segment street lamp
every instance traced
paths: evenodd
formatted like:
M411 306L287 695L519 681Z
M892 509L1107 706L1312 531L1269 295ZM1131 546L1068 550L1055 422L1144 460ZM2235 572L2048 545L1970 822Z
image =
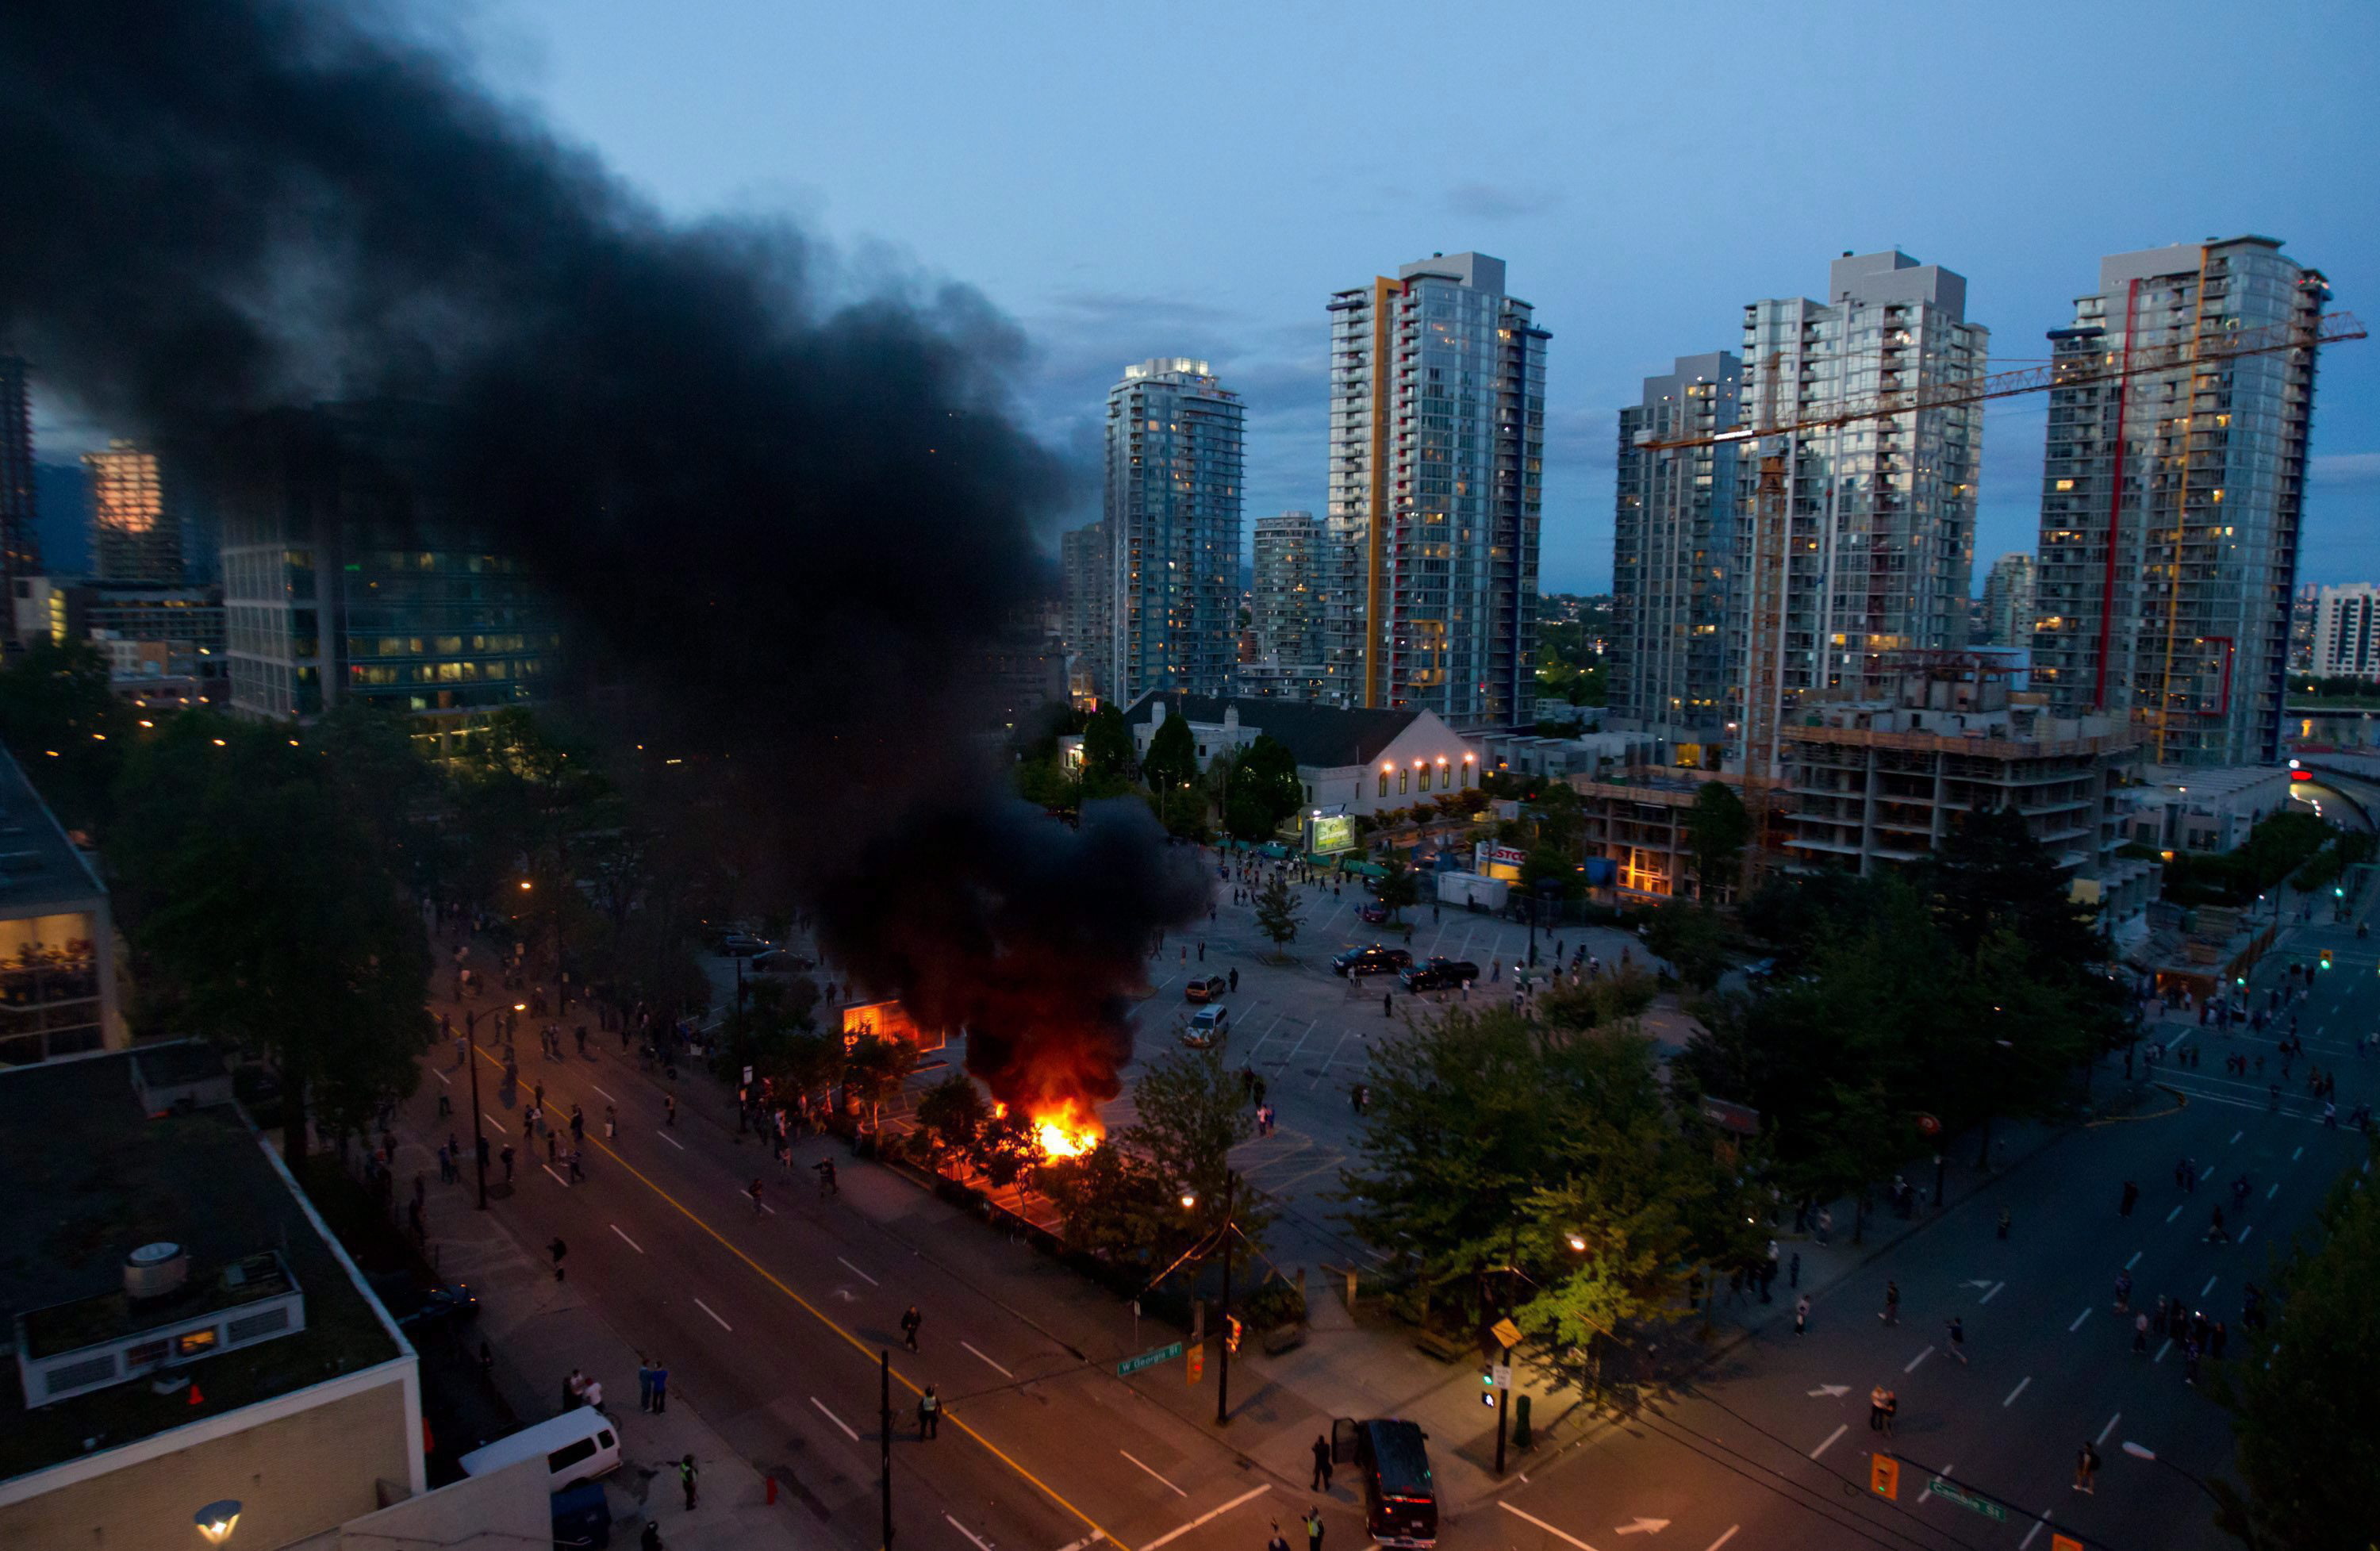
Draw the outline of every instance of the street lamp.
M2194 1473L2167 1460L2161 1459L2154 1450L2135 1441L2126 1440L2121 1443L2122 1450L2128 1455L2161 1465L2188 1480L2204 1493L2216 1504L2220 1515L2228 1517L2231 1507L2204 1480Z
M231 1536L242 1509L242 1503L234 1499L224 1499L210 1504L198 1510L193 1519L199 1531L209 1545L224 1545Z

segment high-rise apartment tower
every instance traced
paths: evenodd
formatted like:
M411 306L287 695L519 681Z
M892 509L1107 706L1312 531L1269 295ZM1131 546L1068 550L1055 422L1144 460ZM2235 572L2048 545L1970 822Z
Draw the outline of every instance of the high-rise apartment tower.
M1989 644L2003 647L2029 648L2032 642L2035 590L2035 563L2030 554L2011 551L1996 560L1985 576L1982 604L1985 628Z
M1502 727L1534 722L1546 332L1535 326L1531 305L1506 295L1504 261L1476 253L1435 256L1332 297L1328 539L1330 554L1323 619L1325 697L1342 705L1433 710L1460 729Z
M92 502L92 552L95 579L110 583L142 583L179 587L185 579L180 527L167 506L157 455L119 439L105 450L83 454Z
M1721 442L1663 453L1640 447L1638 438L1721 434L1739 425L1742 369L1737 356L1718 352L1677 358L1672 373L1645 379L1641 401L1620 410L1614 554L1614 595L1609 665L1611 707L1620 716L1723 736L1725 724L1740 715L1743 627L1736 596L1740 450Z
M1259 660L1285 667L1310 671L1321 660L1322 529L1310 511L1291 511L1257 519L1254 531L1252 622Z
M2194 347L2232 332L2278 327L2313 332L2330 290L2322 273L2286 258L2272 238L2248 236L2110 256L2101 261L2097 291L2078 299L2073 325L2050 333L2053 360L2129 365L2132 353L2165 347L2185 351L2180 364L2051 390L2042 498L2033 684L2063 717L2104 709L2133 720L2155 763L2194 766L2255 764L2277 758L2315 369L2313 348L2228 357L2197 357Z
M39 545L28 365L22 358L0 350L0 637L12 647L16 645L13 619L20 587L43 572Z
M1098 698L1108 694L1107 676L1112 665L1111 557L1108 525L1101 520L1067 532L1062 536L1062 568L1063 587L1061 630L1062 647L1072 661L1069 688L1083 698Z
M1150 690L1219 696L1228 693L1237 653L1238 572L1243 510L1244 410L1238 395L1223 389L1205 361L1159 357L1130 367L1108 396L1104 519L1111 568L1106 694L1125 705Z
M2311 672L2317 675L2380 679L2380 587L2368 582L2319 588L2315 602Z

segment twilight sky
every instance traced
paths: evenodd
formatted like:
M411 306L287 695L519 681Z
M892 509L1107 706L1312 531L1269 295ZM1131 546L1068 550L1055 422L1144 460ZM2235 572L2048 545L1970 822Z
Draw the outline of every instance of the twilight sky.
M2380 321L2374 93L2380 8L2369 4L2093 4L1693 6L1208 3L1196 7L953 0L471 0L430 13L478 55L482 73L674 214L784 214L830 238L857 280L886 273L972 285L1022 326L1031 352L1016 383L1029 420L1050 440L1093 456L1105 391L1124 363L1157 355L1203 356L1247 403L1247 515L1322 504L1327 294L1437 250L1495 253L1550 332L1543 576L1549 591L1609 585L1615 411L1675 355L1736 346L1741 304L1762 297L1822 294L1832 256L1894 247L1969 277L1969 317L1991 327L1994 366L2040 359L2105 253L2256 231L2329 274L2337 306ZM2303 578L2380 578L2380 339L2333 347L2322 362ZM1994 404L1988 412L1975 584L1993 555L2034 547L2044 403L2037 395ZM52 458L91 428L57 427Z

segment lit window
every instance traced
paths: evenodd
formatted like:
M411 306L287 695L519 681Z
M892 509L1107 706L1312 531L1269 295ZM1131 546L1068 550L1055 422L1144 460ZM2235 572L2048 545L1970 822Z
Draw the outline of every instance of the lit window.
M1406 794L1408 787L1408 773L1401 769L1398 774L1398 795Z
M1389 774L1384 770L1378 777L1378 795L1384 797L1389 794Z

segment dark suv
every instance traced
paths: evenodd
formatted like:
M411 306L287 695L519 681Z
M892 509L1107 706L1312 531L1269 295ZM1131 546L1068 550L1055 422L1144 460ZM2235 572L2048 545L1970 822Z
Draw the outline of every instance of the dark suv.
M1335 974L1344 977L1400 972L1413 962L1411 953L1404 949L1375 944L1349 950L1335 956L1332 962Z
M1403 970L1401 979L1405 989L1413 992L1458 988L1479 977L1478 966L1473 962L1436 957Z

